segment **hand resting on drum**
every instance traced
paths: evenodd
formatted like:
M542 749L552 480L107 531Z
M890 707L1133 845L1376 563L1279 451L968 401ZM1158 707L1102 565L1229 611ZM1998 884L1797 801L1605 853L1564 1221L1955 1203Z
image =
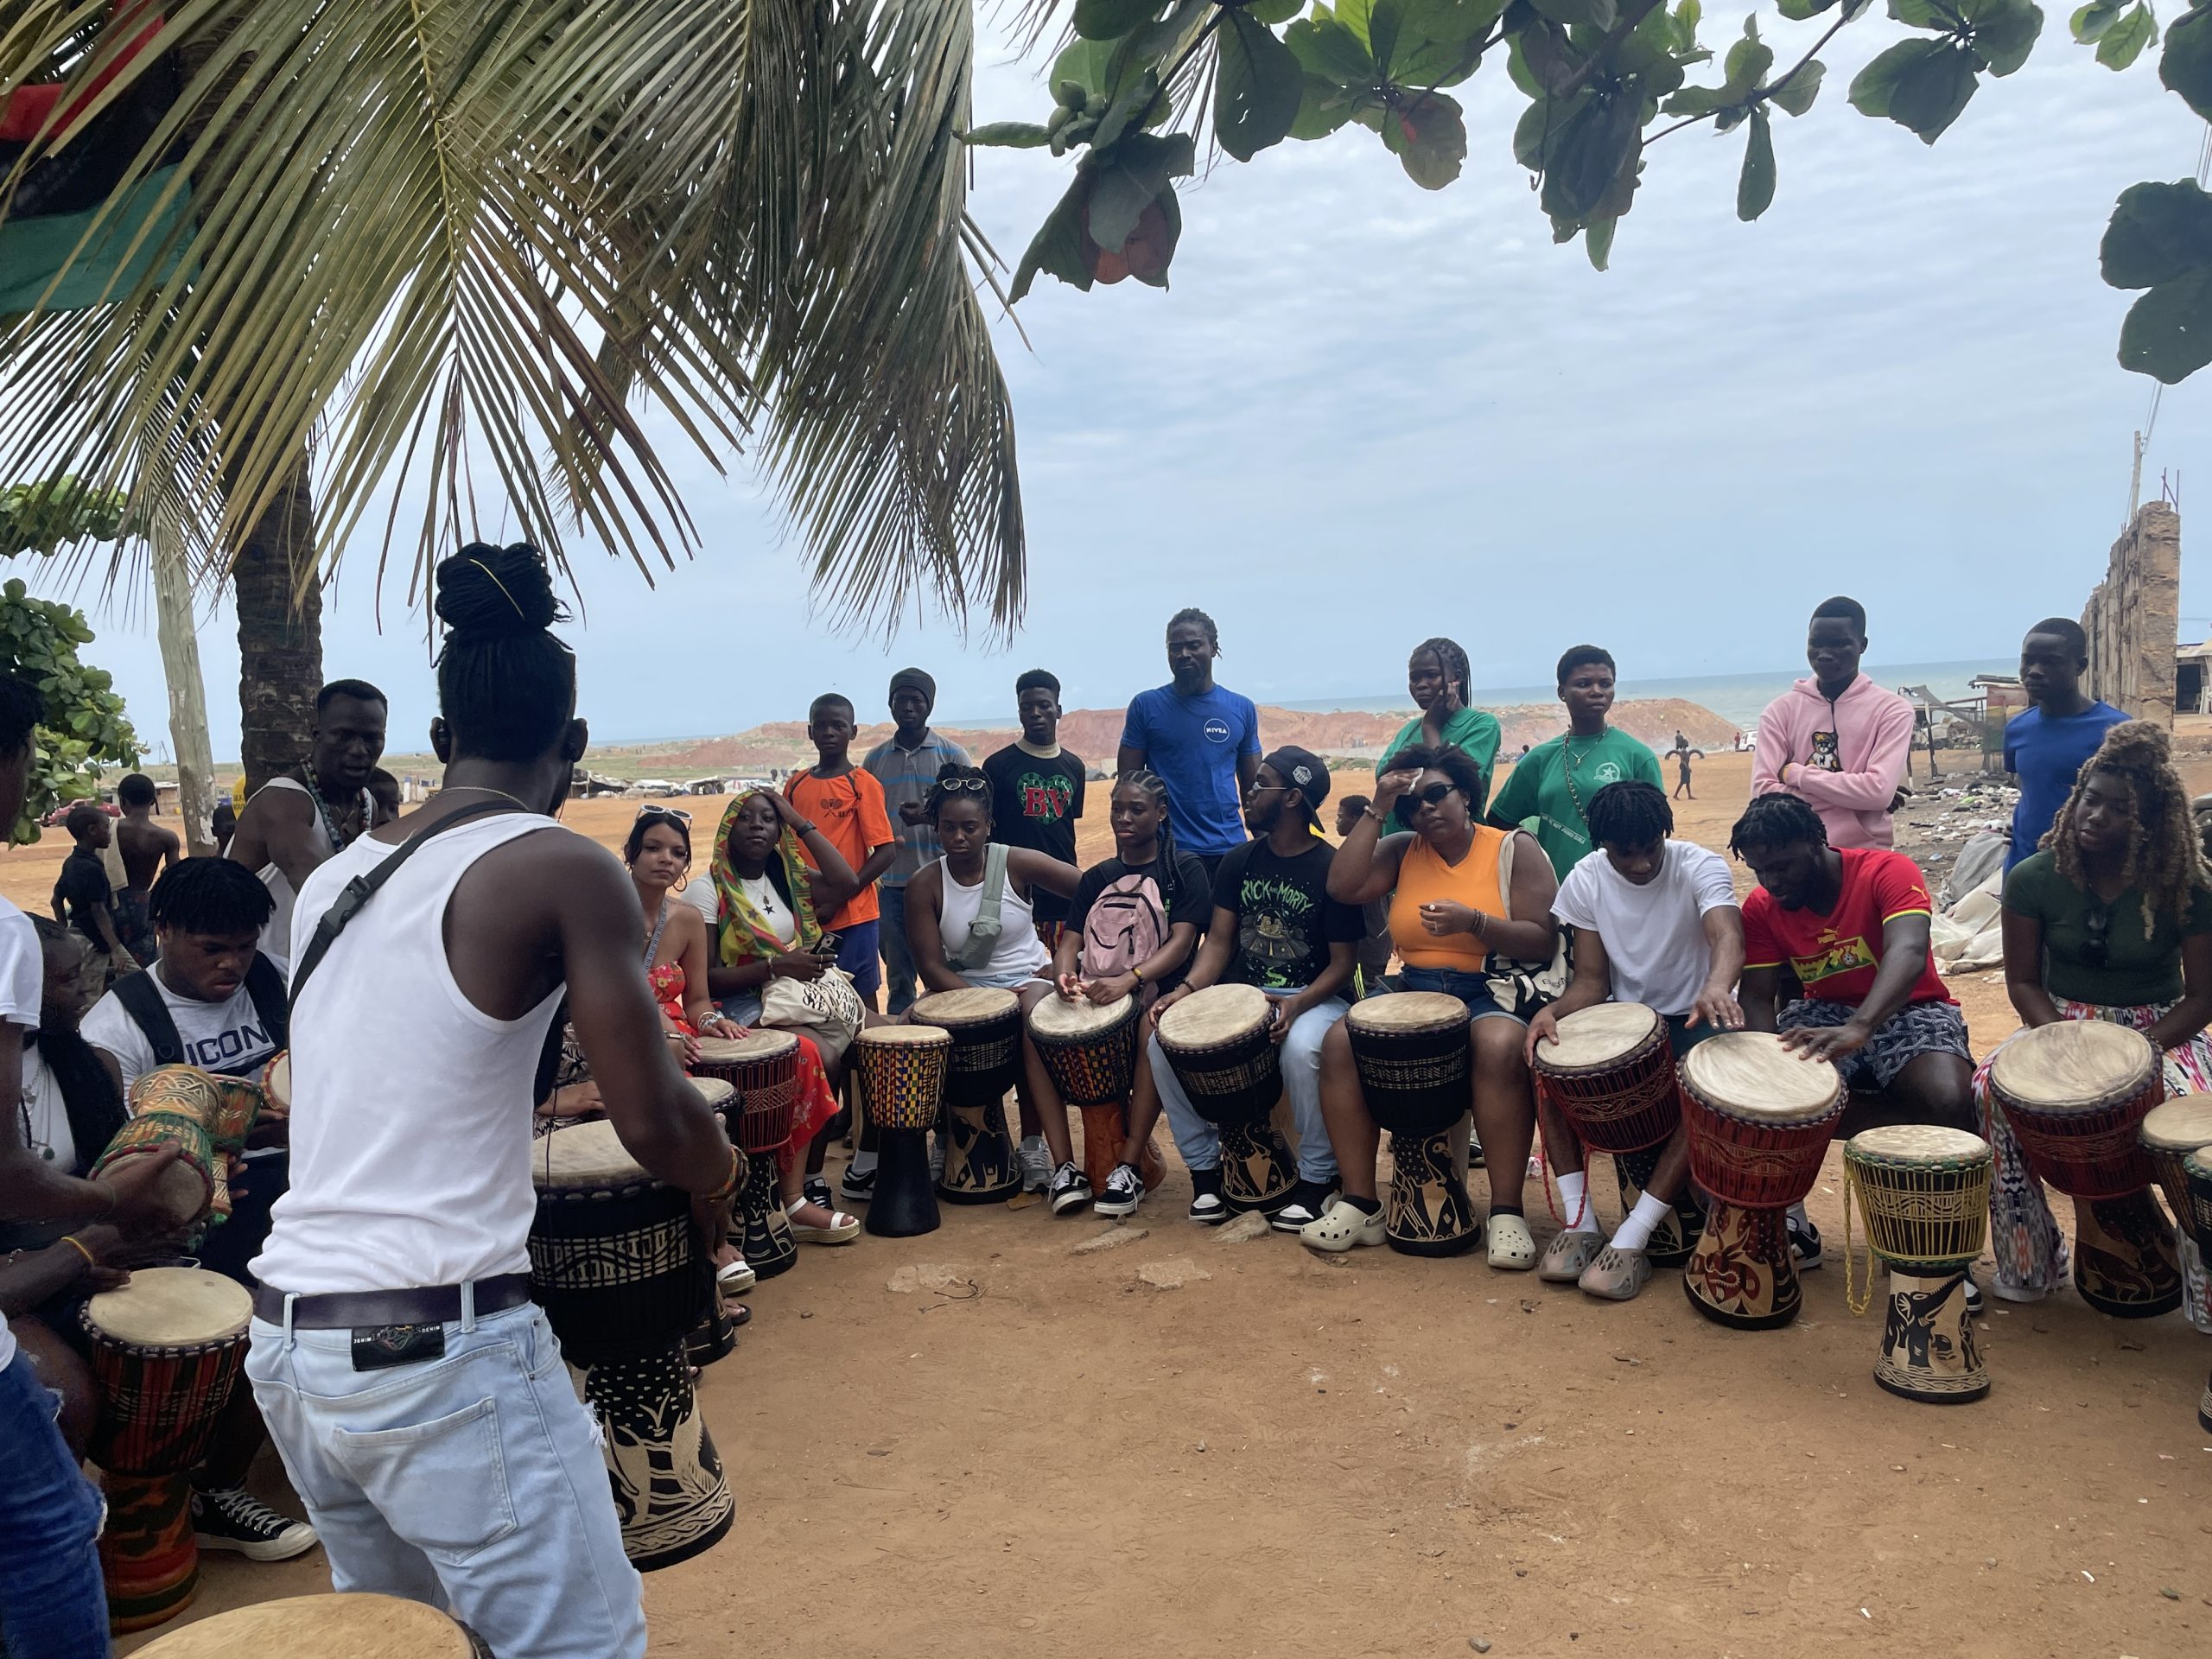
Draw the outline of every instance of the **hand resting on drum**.
M94 1185L107 1188L112 1198L107 1218L129 1236L165 1236L175 1231L178 1222L162 1190L162 1177L179 1158L181 1148L175 1143L157 1146L123 1160L102 1174Z
M1701 988L1694 1000L1686 1023L1690 1029L1705 1024L1723 1031L1739 1030L1745 1026L1745 1014L1732 990L1724 988L1717 988L1709 984Z
M1781 1046L1801 1059L1837 1061L1863 1048L1871 1039L1873 1031L1855 1020L1834 1027L1796 1027L1780 1033Z

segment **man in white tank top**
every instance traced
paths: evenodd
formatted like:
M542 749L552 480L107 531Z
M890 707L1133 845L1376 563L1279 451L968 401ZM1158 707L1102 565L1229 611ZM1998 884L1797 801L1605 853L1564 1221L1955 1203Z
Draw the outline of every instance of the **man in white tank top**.
M646 1172L702 1200L706 1225L723 1228L738 1162L722 1128L672 1061L636 957L636 889L611 854L551 822L587 739L574 711L574 661L544 628L556 610L546 571L533 550L472 545L439 566L438 613L454 626L438 664L442 717L431 729L446 787L418 811L357 841L308 877L295 919L291 1181L253 1271L261 1282L247 1367L259 1406L327 1551L335 1590L380 1592L451 1607L504 1659L641 1659L646 1649L639 1575L626 1560L598 1436L528 1286L532 1109L537 1063L562 994L620 1140ZM405 844L407 861L360 905L324 954L312 947L319 920L353 881L386 867Z
M296 895L312 871L369 830L376 820L368 784L385 746L388 705L383 693L364 681L341 680L325 685L318 694L316 720L308 761L292 771L271 779L246 802L226 856L256 871L277 903L259 947L283 971L288 969Z

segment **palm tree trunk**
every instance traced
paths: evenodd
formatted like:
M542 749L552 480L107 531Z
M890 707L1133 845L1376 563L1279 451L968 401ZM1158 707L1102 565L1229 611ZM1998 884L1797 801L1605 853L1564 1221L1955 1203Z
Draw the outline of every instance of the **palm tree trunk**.
M232 572L240 650L241 753L248 791L257 789L270 777L305 760L314 721L315 697L322 682L320 577L308 463L304 456L255 524L234 559Z
M171 735L178 769L180 811L188 852L192 856L211 855L216 849L211 824L215 795L204 683L194 629L190 582L175 539L157 526L150 541L158 637L168 686Z

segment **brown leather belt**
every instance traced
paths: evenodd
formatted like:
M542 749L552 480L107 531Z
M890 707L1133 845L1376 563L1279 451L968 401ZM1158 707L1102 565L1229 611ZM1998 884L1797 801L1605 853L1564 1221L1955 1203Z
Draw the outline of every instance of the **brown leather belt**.
M299 1329L370 1328L404 1325L440 1325L459 1321L461 1317L461 1286L448 1285L374 1292L303 1294L292 1298L291 1325ZM474 1313L479 1319L516 1307L530 1300L530 1281L527 1274L512 1274L480 1279L474 1282ZM284 1324L286 1293L264 1283L254 1292L254 1312L265 1323Z

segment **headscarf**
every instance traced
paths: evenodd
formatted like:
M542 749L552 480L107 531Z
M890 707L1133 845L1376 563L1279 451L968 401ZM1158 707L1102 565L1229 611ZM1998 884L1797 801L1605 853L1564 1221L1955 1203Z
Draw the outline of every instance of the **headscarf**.
M770 792L757 787L746 789L731 799L716 831L710 873L718 895L717 957L721 965L732 966L779 956L787 948L745 894L730 858L729 845L740 809L750 798ZM807 887L810 872L803 857L798 836L788 824L782 826L772 859L781 862L798 934L793 949L811 950L822 937Z

